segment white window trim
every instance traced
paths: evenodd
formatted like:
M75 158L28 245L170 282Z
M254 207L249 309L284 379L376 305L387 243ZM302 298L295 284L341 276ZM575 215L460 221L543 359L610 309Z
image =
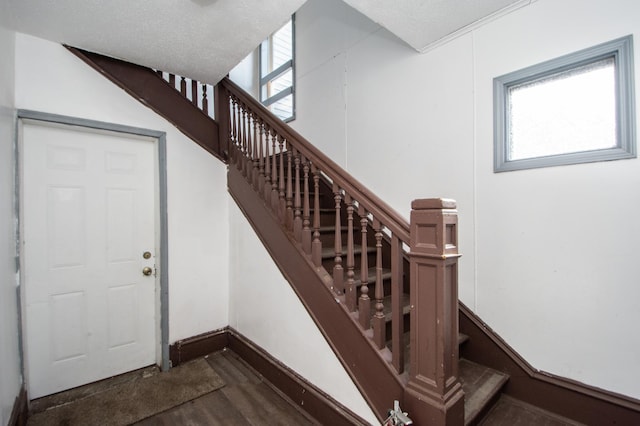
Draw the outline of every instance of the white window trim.
M494 79L494 172L499 172L564 165L631 158L636 158L635 111L635 97L633 63L633 44L632 35L618 39L498 77ZM527 81L531 81L588 64L611 56L615 57L616 103L616 136L617 146L611 148L514 160L508 159L508 137L510 133L507 107L509 88Z

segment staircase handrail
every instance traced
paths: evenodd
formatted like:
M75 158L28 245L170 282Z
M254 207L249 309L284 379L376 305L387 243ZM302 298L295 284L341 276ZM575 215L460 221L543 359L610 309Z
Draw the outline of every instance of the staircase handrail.
M377 196L363 184L323 153L305 138L274 115L258 101L226 77L219 84L223 85L227 90L247 105L255 112L259 114L261 120L262 120L284 137L307 158L317 165L327 176L333 182L350 194L363 205L365 209L380 219L383 224L399 237L401 241L408 245L410 240L409 222L393 208Z

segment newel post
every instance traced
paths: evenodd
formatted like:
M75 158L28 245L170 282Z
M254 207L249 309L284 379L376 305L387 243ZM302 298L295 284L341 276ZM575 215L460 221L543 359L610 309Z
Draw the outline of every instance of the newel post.
M457 244L457 213L455 201L443 199L422 199L413 201L410 222L410 328L410 379L405 391L404 408L415 424L439 426L464 425L464 394L458 376L458 302L457 263L459 256Z
M231 129L230 102L228 90L219 82L214 88L214 105L215 119L218 123L219 154L228 162L230 159L230 145Z

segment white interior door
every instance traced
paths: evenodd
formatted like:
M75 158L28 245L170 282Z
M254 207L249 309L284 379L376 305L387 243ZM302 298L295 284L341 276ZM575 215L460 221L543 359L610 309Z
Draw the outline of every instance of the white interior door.
M115 133L99 132L75 126L47 124L35 121L22 120L22 218L26 351L29 396L33 399L156 363L156 280L154 267L156 250L155 227L155 145L152 139ZM151 275L142 274L145 267L151 268ZM142 254L146 252L150 253L148 260Z

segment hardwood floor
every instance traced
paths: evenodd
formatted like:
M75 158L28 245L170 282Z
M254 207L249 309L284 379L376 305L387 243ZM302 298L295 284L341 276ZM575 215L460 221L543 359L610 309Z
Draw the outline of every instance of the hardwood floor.
M302 412L285 397L275 390L233 352L226 350L209 355L205 358L214 370L224 381L225 385L219 389L194 400L148 418L135 424L142 426L163 425L270 425L319 425L319 423Z

